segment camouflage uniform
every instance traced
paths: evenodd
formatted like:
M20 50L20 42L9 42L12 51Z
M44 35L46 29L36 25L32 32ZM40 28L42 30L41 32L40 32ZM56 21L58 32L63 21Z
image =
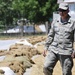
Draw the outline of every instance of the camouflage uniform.
M63 23L62 23L60 18L57 20L53 21L52 25L51 26L50 33L49 31L48 37L46 41L45 48L45 50L48 50L49 52L47 56L46 57L44 65L44 71L45 75L52 75L53 71L53 69L58 60L60 61L62 69L63 75L72 75L71 71L73 66L73 60L71 56L71 55L73 51L74 36L75 26L75 21L72 20L70 16L69 16L67 21Z

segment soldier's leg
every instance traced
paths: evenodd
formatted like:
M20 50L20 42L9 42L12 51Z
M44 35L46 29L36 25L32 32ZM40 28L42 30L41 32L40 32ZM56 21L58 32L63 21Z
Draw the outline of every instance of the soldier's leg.
M73 60L71 56L64 55L60 55L60 60L62 68L63 75L72 75L72 72L71 72L73 65Z
M58 60L57 56L54 52L50 51L46 57L44 65L43 71L45 75L52 75L54 66L55 66Z

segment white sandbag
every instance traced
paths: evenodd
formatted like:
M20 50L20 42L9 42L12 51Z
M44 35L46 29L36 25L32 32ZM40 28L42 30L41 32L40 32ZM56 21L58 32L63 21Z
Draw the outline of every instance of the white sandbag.
M17 75L8 67L0 67L0 69L4 71L5 72L4 75Z
M0 61L3 61L5 57L6 56L0 56Z
M34 46L30 43L25 39L23 40L21 40L15 43L20 44L27 45L32 47Z

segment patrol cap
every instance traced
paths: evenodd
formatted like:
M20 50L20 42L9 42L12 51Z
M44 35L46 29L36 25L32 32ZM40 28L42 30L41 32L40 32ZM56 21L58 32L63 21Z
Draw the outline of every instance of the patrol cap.
M59 6L58 10L63 9L63 10L67 10L69 7L70 6L66 3L60 3Z

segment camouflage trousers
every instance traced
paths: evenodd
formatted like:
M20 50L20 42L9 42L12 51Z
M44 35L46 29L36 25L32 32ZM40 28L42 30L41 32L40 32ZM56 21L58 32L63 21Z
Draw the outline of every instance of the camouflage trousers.
M44 65L43 71L45 75L52 75L53 71L54 68L58 60L59 60L62 68L62 75L72 75L72 72L71 72L73 65L73 60L71 56L69 55L65 55L55 54L54 52L50 51L46 57Z

